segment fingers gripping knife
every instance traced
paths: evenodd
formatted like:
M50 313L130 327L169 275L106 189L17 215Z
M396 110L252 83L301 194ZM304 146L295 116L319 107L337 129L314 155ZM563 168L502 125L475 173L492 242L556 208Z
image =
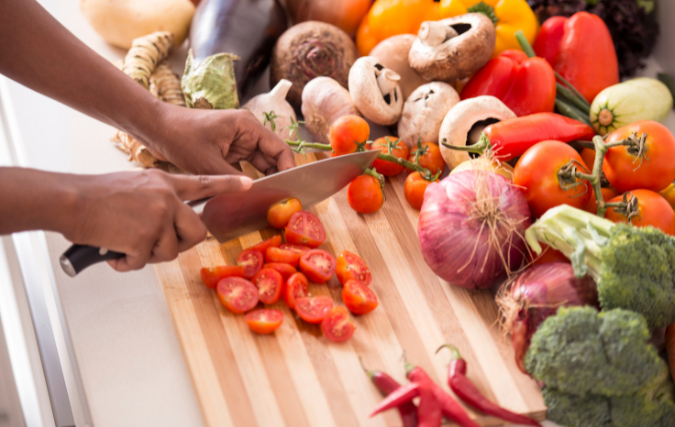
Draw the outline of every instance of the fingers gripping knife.
M307 164L282 172L256 180L248 191L239 193L225 193L212 198L188 202L195 212L202 215L202 219L209 232L222 243L268 226L267 213L270 206L289 197L295 197L301 201L303 208L311 207L338 192L372 165L380 151L375 150L334 157ZM73 277L89 266L100 262L121 258L125 254L85 245L72 245L60 258L60 264L65 273Z

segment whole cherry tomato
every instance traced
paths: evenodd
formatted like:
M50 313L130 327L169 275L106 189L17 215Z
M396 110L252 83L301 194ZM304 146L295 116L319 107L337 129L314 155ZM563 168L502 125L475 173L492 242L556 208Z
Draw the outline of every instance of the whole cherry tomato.
M389 154L389 144L393 145L391 154L398 158L407 159L409 154L409 150L406 144L401 140L390 136L388 137L383 137L376 140L370 146L369 150L375 150L379 149L382 153ZM398 175L405 169L402 165L389 161L377 159L373 162L372 167L379 173L389 177Z
M279 229L285 228L293 214L302 210L302 203L296 198L289 198L271 206L267 214L267 220L271 227Z
M333 307L333 301L330 297L322 295L314 297L306 297L300 298L295 301L295 310L302 320L314 324L321 323Z
M351 280L344 284L342 294L343 302L349 310L352 313L360 315L366 314L374 310L379 304L376 294L368 287L366 285L355 280Z
M241 252L237 259L237 264L244 268L244 272L243 277L247 279L251 278L261 269L264 262L264 255L261 251L253 249L248 249Z
M297 253L301 255L302 254L312 249L311 247L303 245L291 244L286 243L280 245L281 250L282 249L289 250Z
M259 289L259 300L265 304L274 304L281 298L284 284L283 278L279 272L270 268L262 268L250 281Z
M353 335L355 331L355 326L348 312L344 307L339 306L331 309L324 318L321 323L321 328L327 339L333 342L343 342L349 340Z
M304 298L309 296L309 287L307 278L301 273L295 273L287 279L283 296L285 304L291 309L295 309L296 305L296 301L300 298Z
M280 327L283 321L283 314L280 310L272 309L259 309L250 312L245 315L245 321L251 330L259 334L270 334Z
M621 194L636 189L646 189L658 192L663 190L675 180L675 138L665 126L655 121L639 121L612 132L606 140L606 143L616 142L631 137L640 139L643 134L647 135L644 147L641 154L638 150L623 146L613 147L608 150L603 165L603 170L610 184Z
M351 280L356 280L366 285L370 285L372 281L372 276L364 261L358 256L348 251L344 251L337 257L336 269L337 277L341 284L344 284Z
M420 210L423 202L426 189L431 182L425 179L417 172L412 172L406 179L404 186L404 195L409 204L415 209Z
M280 248L271 247L267 249L265 256L266 263L283 263L288 264L295 268L297 268L300 257L300 254L291 250L288 250Z
M294 214L289 221L285 231L286 241L290 244L308 246L312 248L320 246L326 239L325 229L317 216L309 212L301 211Z
M257 250L264 254L268 247L279 247L282 241L281 235L275 235L275 236L260 243L248 249L253 250Z
M219 281L227 277L243 277L244 273L244 267L240 266L231 266L225 265L223 266L218 266L214 268L201 268L200 274L203 282L208 288L215 289Z
M230 311L236 314L241 314L254 308L259 303L259 292L255 285L249 281L245 279L237 277L228 277L220 281L217 286L217 293L220 301L223 306Z
M553 262L563 262L569 264L570 260L561 252L545 244L540 242L542 249L542 253L537 256L533 251L530 255L536 257L532 260L530 260L533 266Z
M584 163L588 168L588 172L591 173L595 163L596 151L592 149L588 148L583 148L580 153L581 158L583 159Z
M581 157L571 146L559 141L543 141L528 149L518 161L514 169L514 184L522 190L528 203L533 217L537 218L541 216L549 209L564 204L581 209L585 206L591 195L590 184L583 182L576 186L565 190L560 186L559 171L572 159L585 166Z
M673 228L673 222L675 213L669 203L659 194L649 190L638 189L632 191L626 195L626 200L630 201L632 197L637 198L637 210L636 215L629 220L625 214L617 212L616 208L608 208L604 217L615 223L630 223L637 227L652 226L661 230L667 234L673 235L675 231ZM623 201L623 196L618 196L608 201L614 203Z
M353 153L357 151L359 145L367 141L370 134L370 129L368 123L361 117L353 115L347 115L339 118L330 126L329 133L329 140L334 153L337 155L341 155Z
M380 181L371 175L364 174L358 177L349 184L347 193L349 205L357 212L364 214L377 212L382 207L384 200L383 190Z
M266 263L262 268L270 268L278 271L281 275L284 281L285 281L291 276L297 272L296 268L295 268L289 264L283 263Z
M675 209L675 184L671 183L667 188L660 192L661 196L662 196L668 201L671 206Z
M446 165L441 153L439 145L432 142L425 142L421 144L423 148L423 152L427 153L419 156L419 165L427 169L434 175L444 170ZM408 160L414 162L417 151L417 147L414 147L410 152Z
M591 193L591 197L589 199L587 203L582 209L593 214L597 214L597 202L594 191L590 189ZM603 199L606 202L613 198L617 196L618 194L614 189L610 188L601 188Z
M336 259L329 253L323 250L317 249L313 249L303 254L300 259L300 269L310 281L319 284L327 282L335 274L336 266Z

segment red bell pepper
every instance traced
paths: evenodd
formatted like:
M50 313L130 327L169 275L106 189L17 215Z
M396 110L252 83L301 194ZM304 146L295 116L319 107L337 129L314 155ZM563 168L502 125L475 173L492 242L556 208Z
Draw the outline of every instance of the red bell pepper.
M556 79L551 65L543 59L538 57L530 58L523 52L519 50L507 50L491 60L470 79L464 87L461 93L461 99L471 98L483 95L490 95L498 98L518 116L522 116L542 112L553 112L555 104L556 90Z
M603 20L597 16L586 12L579 12L568 18L557 17L547 20L541 28L534 45L534 49L537 55L547 59L556 71L579 91L590 104L600 91L619 82L619 73L618 62L614 44L609 31Z

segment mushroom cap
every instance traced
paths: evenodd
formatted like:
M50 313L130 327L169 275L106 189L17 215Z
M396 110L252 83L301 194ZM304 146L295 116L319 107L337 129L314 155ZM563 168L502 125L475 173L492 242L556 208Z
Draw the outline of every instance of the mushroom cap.
M401 80L398 75L378 62L377 58L366 56L358 59L351 68L348 81L349 91L355 105L362 115L373 122L382 125L391 125L397 122L401 115L403 107L403 99L400 87L395 80Z
M445 117L441 125L439 133L439 138L441 153L446 163L451 170L471 158L467 152L453 150L444 146L443 143L456 146L466 146L469 133L476 124L484 120L493 119L500 121L511 119L516 117L515 113L511 110L497 98L492 96L479 96L477 97L468 99L461 101L451 108Z
M468 77L487 63L491 57L496 45L496 35L494 23L486 16L480 13L471 13L438 21L437 22L453 27L459 35L448 39L436 46L428 46L418 35L411 48L409 54L409 62L412 68L426 80L438 80L451 83L459 79Z
M382 65L398 73L401 77L400 85L402 93L404 99L407 99L414 90L427 82L427 81L411 68L408 59L410 49L417 36L410 34L400 34L388 38L382 41L370 52L369 56L376 57Z
M401 118L398 123L398 135L409 148L415 147L419 138L423 142L431 142L438 143L439 131L444 118L449 110L460 101L459 95L451 85L443 82L431 82L418 87L406 100Z

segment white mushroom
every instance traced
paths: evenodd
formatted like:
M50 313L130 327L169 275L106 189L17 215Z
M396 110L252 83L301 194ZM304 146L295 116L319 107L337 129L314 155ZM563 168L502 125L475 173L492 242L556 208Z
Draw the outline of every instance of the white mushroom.
M490 124L517 117L511 110L497 98L492 96L480 96L461 101L451 108L442 122L439 134L439 138L441 153L446 163L451 170L471 158L468 152L456 151L448 148L443 145L464 146L476 142L482 130ZM474 141L468 140L471 133L476 140Z
M305 85L302 94L302 111L306 127L317 142L328 143L328 134L331 124L340 117L347 115L361 115L355 106L348 91L340 83L329 77L317 77Z
M381 42L371 51L369 55L378 59L379 63L399 74L401 77L400 85L403 97L403 99L407 99L414 90L427 82L409 66L408 56L410 49L416 37L411 34L400 34L386 39Z
M438 136L442 121L449 110L461 100L455 89L447 83L439 82L431 82L418 87L406 100L401 118L398 124L398 135L409 148L415 147L418 141L438 143Z
M296 115L292 106L286 101L286 97L292 85L289 80L281 79L273 89L268 93L258 95L249 100L242 108L250 110L260 122L277 134L280 138L294 140L298 138L287 128L291 125L291 118L296 121Z
M486 16L480 13L471 13L434 22L429 20L421 25L418 35L409 52L409 58L410 66L426 80L438 80L450 83L469 76L482 67L488 62L495 48L496 42L496 35L494 23Z
M403 99L399 83L401 76L392 70L388 69L378 62L377 58L366 56L358 59L351 68L348 81L350 94L356 106L363 116L380 125L391 125L397 122L401 115L403 107Z

